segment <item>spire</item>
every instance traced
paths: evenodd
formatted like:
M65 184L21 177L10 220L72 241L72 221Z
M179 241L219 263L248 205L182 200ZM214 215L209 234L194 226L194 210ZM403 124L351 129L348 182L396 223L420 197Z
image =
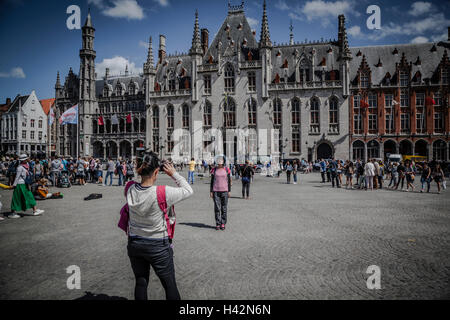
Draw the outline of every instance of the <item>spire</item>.
M90 7L88 10L88 13L86 21L84 27L88 27L92 28L93 27L92 25L92 21L90 13Z
M55 88L61 88L60 77L59 70L57 73L57 78Z
M201 55L203 51L202 50L201 42L200 37L199 23L198 16L198 12L196 9L195 16L195 21L193 37L192 42L192 46L190 50L190 54L199 54Z
M338 33L338 40L340 48L340 54L341 58L346 59L352 59L351 54L351 52L349 48L347 34L345 24L345 16L343 15L339 15L338 20L339 20Z
M129 73L128 68L128 63L126 66L125 72L125 76L128 76Z
M147 59L147 63L149 66L153 66L154 64L154 60L152 46L152 38L150 35L149 44L148 55Z
M290 45L294 45L294 39L293 28L294 30L292 23L292 19L290 22Z
M260 47L264 48L265 47L272 47L272 43L271 43L269 30L267 14L266 9L266 1L264 0L263 9L263 14L261 31L260 46Z

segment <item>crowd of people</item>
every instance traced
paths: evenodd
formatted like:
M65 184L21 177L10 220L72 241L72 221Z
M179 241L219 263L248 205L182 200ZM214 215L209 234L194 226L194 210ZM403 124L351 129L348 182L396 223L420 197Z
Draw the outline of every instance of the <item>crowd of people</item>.
M344 161L335 159L327 160L321 159L319 162L322 183L331 182L332 187L341 188L344 184L347 189L356 189L373 190L387 188L385 189L397 190L412 191L416 189L415 183L417 174L420 178L421 187L420 192L430 192L431 182L434 181L437 187L437 193L440 194L442 188L446 189L445 175L440 163L433 161L416 163L412 160L408 160L397 162L385 162L375 159L370 159L366 162L360 160L352 161L348 160ZM342 178L345 177L345 184ZM387 180L389 182L386 187Z

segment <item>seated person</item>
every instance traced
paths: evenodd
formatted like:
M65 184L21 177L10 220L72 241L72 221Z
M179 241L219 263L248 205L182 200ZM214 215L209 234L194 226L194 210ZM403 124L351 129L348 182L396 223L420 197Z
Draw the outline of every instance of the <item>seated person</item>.
M48 199L55 199L62 198L63 196L60 192L54 193L49 193L48 183L47 179L43 178L38 181L38 182L36 187L34 191L35 198L43 200Z

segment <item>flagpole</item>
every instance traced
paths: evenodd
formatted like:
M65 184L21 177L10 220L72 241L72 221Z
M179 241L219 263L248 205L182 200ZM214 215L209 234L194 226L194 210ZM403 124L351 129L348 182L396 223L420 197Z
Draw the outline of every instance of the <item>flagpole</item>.
M79 107L78 105L77 116L77 120L76 124L77 128L77 145L76 150L77 160L79 157L79 133L80 135L79 128Z

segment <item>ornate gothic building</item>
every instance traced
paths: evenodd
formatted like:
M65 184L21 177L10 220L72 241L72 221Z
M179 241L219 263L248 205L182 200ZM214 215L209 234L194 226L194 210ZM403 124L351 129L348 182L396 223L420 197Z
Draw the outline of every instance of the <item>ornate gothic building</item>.
M446 49L450 43L349 48L344 15L339 16L337 40L294 43L292 29L289 43L276 45L271 40L266 6L264 1L260 38L251 29L244 12L244 5L228 7L228 14L213 40L209 44L209 30L199 28L199 18L196 12L191 49L186 54L170 55L166 54L166 37L160 34L157 59L154 58L152 38L150 38L148 56L141 75L110 76L108 69L102 80L95 80L94 28L89 14L83 30L83 46L80 52L80 73L77 77L71 70L62 87L58 75L56 87L57 116L78 102L80 110L79 154L100 157L133 157L139 147L150 148L164 157L205 159L222 152L239 163L247 158L264 161L270 155L285 158L304 158L310 160L333 157L344 159L351 158L381 157L387 153L401 152L448 156L449 111L448 106L448 73L449 65ZM75 156L77 132L68 126L58 128L58 154ZM427 97L434 97L435 105L430 110L426 105ZM408 104L403 100L408 94ZM400 103L392 106L394 100Z

